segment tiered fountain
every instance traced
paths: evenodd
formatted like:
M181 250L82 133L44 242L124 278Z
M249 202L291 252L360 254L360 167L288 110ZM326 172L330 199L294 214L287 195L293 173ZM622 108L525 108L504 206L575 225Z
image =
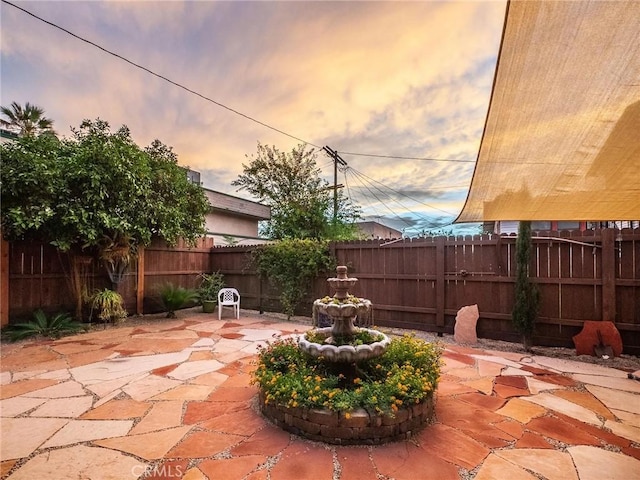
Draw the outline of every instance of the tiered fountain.
M353 322L358 318L365 318L370 314L371 304L370 300L354 297L348 293L348 289L353 287L359 279L347 277L347 266L338 266L337 271L337 278L328 278L328 282L336 292L334 296L316 300L313 305L315 320L320 313L328 316L332 321L332 327L319 328L314 330L314 337L324 338L324 343L310 342L305 334L299 338L299 348L314 357L321 357L333 362L348 362L352 363L376 357L383 354L390 342L389 338L383 333L373 329L356 327ZM380 339L370 344L352 345L351 341L358 332L368 332L373 338ZM339 346L335 343L345 343Z

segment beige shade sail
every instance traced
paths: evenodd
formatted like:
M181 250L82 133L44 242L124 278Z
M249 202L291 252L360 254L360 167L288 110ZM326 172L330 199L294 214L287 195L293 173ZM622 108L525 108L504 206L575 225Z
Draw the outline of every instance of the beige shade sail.
M508 220L640 220L640 1L583 1L511 1L507 6L503 36L490 104L476 166L467 200L456 222Z

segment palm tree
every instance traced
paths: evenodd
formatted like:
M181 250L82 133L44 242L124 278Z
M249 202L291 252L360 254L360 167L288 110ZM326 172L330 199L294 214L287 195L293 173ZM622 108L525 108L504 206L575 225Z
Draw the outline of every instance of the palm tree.
M32 105L29 102L25 103L24 108L16 102L12 102L11 107L0 107L0 111L6 118L0 120L0 125L22 136L37 135L44 133L50 133L55 134L53 127L53 122L51 119L44 117L44 110L38 106Z

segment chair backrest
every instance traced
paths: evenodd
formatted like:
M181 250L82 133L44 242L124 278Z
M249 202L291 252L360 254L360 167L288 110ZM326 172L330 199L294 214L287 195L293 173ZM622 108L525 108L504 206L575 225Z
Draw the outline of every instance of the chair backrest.
M218 300L219 304L229 304L238 303L240 296L238 290L234 288L221 288L218 295Z

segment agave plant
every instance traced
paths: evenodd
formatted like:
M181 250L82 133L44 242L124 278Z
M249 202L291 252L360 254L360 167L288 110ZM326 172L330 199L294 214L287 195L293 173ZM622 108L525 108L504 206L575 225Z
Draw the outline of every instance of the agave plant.
M41 309L34 312L34 320L30 322L22 323L11 325L7 328L6 333L7 337L12 341L17 341L26 338L36 336L41 336L53 338L58 338L63 335L74 333L84 329L83 325L75 321L67 313L59 313L49 318Z
M173 285L174 284L168 283L160 288L160 297L165 310L167 311L166 318L176 318L176 313L174 312L187 304L198 300L198 294L195 290Z

